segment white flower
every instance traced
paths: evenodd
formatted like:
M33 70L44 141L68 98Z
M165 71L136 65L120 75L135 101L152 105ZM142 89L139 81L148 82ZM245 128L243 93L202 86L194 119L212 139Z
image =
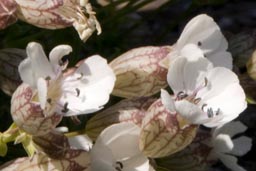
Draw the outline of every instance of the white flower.
M239 83L238 77L233 72L226 68L222 67L213 67L212 63L205 58L198 56L191 51L191 55L187 58L181 57L173 61L168 71L167 80L174 93L174 97L169 96L168 93L162 90L162 101L164 105L172 111L177 112L193 124L202 124L208 127L215 127L228 122L234 119L246 108L247 104L245 98L245 94ZM191 46L192 50L193 46Z
M27 49L28 58L20 63L19 68L20 75L23 82L28 84L32 88L37 90L38 94L34 97L35 102L39 102L41 107L46 115L54 111L65 116L68 116L89 113L99 110L109 100L109 96L114 86L115 76L112 70L108 65L105 59L97 55L92 56L82 61L78 67L73 72L63 75L64 68L65 70L68 62L64 63L60 60L63 56L69 54L73 49L67 45L61 45L54 48L50 53L48 60L40 44L33 42L28 44Z
M162 61L162 65L168 68L171 62L175 60L177 57L181 56L182 51L186 51L187 46L194 46L194 50L199 51L200 55L207 58L212 62L214 66L222 66L227 68L232 69L232 58L230 53L226 51L228 47L228 44L225 38L221 32L220 29L213 19L205 14L201 14L191 19L184 29L175 45L173 46L173 50L169 53L168 57Z
M233 171L245 171L245 169L238 165L236 156L242 156L246 154L251 148L252 144L252 139L245 136L241 136L232 140L231 138L237 134L242 133L247 129L245 125L238 121L234 122L232 122L216 128L213 133L211 142L209 145L214 148L210 152L208 160L213 160L220 159L227 167Z
M149 161L141 152L139 149L139 140L140 128L132 123L119 123L121 124L116 124L106 128L100 135L96 141L96 142L92 149L91 153L92 167L92 171L154 171L154 169L150 166Z

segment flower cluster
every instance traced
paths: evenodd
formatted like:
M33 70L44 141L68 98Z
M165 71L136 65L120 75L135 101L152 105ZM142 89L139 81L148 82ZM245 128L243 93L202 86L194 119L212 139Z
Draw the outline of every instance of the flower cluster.
M207 170L219 159L229 168L234 171L243 171L244 169L237 164L237 159L232 155L241 156L250 151L252 140L245 136L240 137L234 136L245 131L247 127L238 121L230 122L240 115L247 107L246 96L237 76L232 70L232 56L227 50L228 44L218 26L211 17L203 14L192 19L185 27L180 37L172 47L168 45L159 47L150 46L133 49L110 62L109 66L105 59L97 54L80 61L73 68L68 68L68 61L62 58L72 52L72 48L68 45L59 45L51 51L48 59L39 43L32 42L27 45L26 52L27 57L20 63L18 69L22 82L12 95L11 106L11 114L16 126L4 133L0 133L0 146L4 147L0 155L6 154L7 148L6 143L19 139L18 132L22 130L23 136L29 136L30 147L25 149L30 150L31 157L23 157L7 163L0 167L2 171L17 170L64 170L87 171L155 171L162 167L171 170L179 171L196 170L203 168ZM62 15L67 16L58 21L71 23L77 30L86 28L80 25L81 18L76 18L81 5L85 6L89 15L97 26L96 20L89 4L85 1L79 1L80 7L76 1L50 1L41 6L37 0L32 3L23 3L18 10L19 17L23 14L23 19L40 26L41 22L27 16L33 10L30 6L43 11L41 16ZM96 113L86 123L86 129L71 133L67 127L57 127L64 117L70 117L79 124L80 119L76 115ZM109 100L111 94L126 98L104 110L100 111ZM171 95L164 89L168 86L172 91ZM151 96L160 92L161 94L159 98ZM10 132L14 132L16 136L9 138ZM18 6L23 1L17 1ZM72 14L68 15L67 8ZM46 25L51 27L51 22ZM20 141L24 144L28 141Z

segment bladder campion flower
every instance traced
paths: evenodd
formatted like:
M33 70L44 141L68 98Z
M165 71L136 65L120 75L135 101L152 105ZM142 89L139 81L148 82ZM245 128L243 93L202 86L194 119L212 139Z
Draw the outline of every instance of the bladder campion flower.
M71 52L72 48L67 45L61 45L54 48L50 53L48 60L40 44L33 42L28 44L27 49L27 53L28 57L20 63L19 68L20 75L23 82L23 84L17 89L12 98L11 112L14 120L18 126L27 127L27 129L32 129L33 134L36 129L33 130L34 120L41 118L43 120L49 119L51 122L58 123L51 120L53 115L59 121L60 116L69 116L94 112L101 109L105 103L109 100L109 96L114 86L115 76L112 70L108 65L105 59L97 55L92 56L82 61L80 61L76 68L71 72L64 74L63 73L67 66L67 62L62 63L61 58ZM31 123L32 125L28 126L27 123ZM37 112L37 116L33 115ZM27 122L27 120L31 120L31 122ZM38 123L38 126L43 125ZM54 127L57 125L53 123Z
M213 64L207 59L192 53L189 57L181 57L173 61L168 71L167 80L174 93L174 97L169 96L167 92L163 90L162 93L162 100L163 102L169 110L178 112L183 117L194 124L202 124L208 127L215 127L228 122L234 119L246 108L247 104L245 100L245 94L239 83L238 77L233 72L226 68L222 67L213 67Z
M212 62L214 66L222 66L227 68L232 69L232 59L231 54L227 51L228 45L227 41L221 32L219 26L215 23L213 19L205 14L201 14L191 19L184 29L176 43L172 46L172 50L166 58L162 61L162 65L169 69L169 64L177 58L177 57L181 56L181 53L187 52L188 47L194 46L194 51L201 54ZM188 53L192 53L191 51Z

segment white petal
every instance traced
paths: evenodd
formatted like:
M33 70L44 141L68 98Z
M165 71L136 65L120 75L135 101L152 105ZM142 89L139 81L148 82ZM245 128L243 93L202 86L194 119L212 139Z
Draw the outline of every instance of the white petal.
M188 61L196 61L200 58L203 58L204 56L203 52L199 47L194 44L188 44L186 45L181 49L180 54L181 57L186 57Z
M172 62L168 70L167 79L168 83L172 90L173 90L174 94L178 94L180 91L184 91L185 87L184 83L183 79L184 81L183 71L184 73L184 67L187 61L186 58L178 58Z
M68 55L71 51L72 53L72 47L68 45L60 45L58 46L57 46L53 49L52 50L49 55L49 58L50 62L52 65L54 69L55 73L59 71L58 70L60 66L59 67L59 62L63 56Z
M92 145L92 140L86 135L77 135L79 136L70 137L68 138L69 144L70 144L72 148L86 150L84 151L89 151L92 147L93 143Z
M228 69L223 67L216 67L208 71L205 77L207 78L208 82L207 86L200 91L199 90L198 96L203 100L201 101L205 101L215 96L217 96L225 91L230 91L229 86L235 83L239 84L239 82L238 78L235 73Z
M63 83L63 90L67 92L62 98L62 101L67 101L70 111L64 115L67 116L81 114L94 112L102 108L104 104L108 102L111 91L112 92L116 78L115 75L105 59L97 55L95 55L86 59L78 68L74 73L66 78ZM76 92L75 89L79 89L79 96L77 97L76 93L68 93L71 91ZM77 78L82 77L81 80Z
M213 140L214 150L215 151L219 153L223 153L230 152L234 147L234 145L232 141L230 136L226 134L221 134L217 135Z
M221 52L217 52L211 55L208 55L207 58L208 59L213 63L215 67L224 67L229 69L232 70L233 66L232 62L233 58L232 59L231 53L230 53L226 51L219 51Z
M185 118L189 121L194 124L202 124L207 116L205 116L206 114L202 112L200 108L198 108L198 106L189 102L186 100L179 100L181 101L176 101L175 104L176 110L181 116Z
M250 152L250 150L252 146L252 139L248 137L244 136L237 138L233 140L234 146L234 147L230 153L237 156L241 156L245 155L249 150Z
M245 131L247 128L242 122L238 121L233 121L229 123L228 123L216 128L213 133L213 136L216 136L221 133L223 134L227 134L231 137L232 137L237 134L240 133L245 132Z
M119 123L106 128L107 129L103 130L99 137L96 141L96 143L104 145L110 148L115 159L118 161L136 156L140 154L141 153L139 149L139 138L140 128L132 123Z
M45 79L41 78L39 78L37 82L38 97L39 99L41 109L44 110L46 105L47 97L47 83Z
M28 57L31 61L31 68L33 72L34 78L34 79L38 79L40 77L45 78L49 76L52 77L56 76L55 75L53 71L53 69L44 52L42 47L39 43L31 42L33 43L29 43L26 50L27 52ZM33 86L32 84L31 86Z
M161 100L163 104L170 112L174 112L176 111L175 108L174 100L173 99L166 90L162 89L161 90Z
M32 88L36 88L37 80L38 79L34 77L34 75L31 64L31 60L28 58L25 59L20 63L18 68L21 79L24 83L26 83L32 87Z
M92 171L115 171L114 167L113 166L115 163L116 162L113 157L112 152L109 148L101 143L100 143L96 141L95 145L93 146L91 152L90 150L91 158L91 163Z
M237 160L237 158L233 156L222 154L220 155L219 156L220 160L222 161L224 165L230 169L232 170L230 171L246 171L245 169L238 165Z
M215 111L219 109L220 109L221 113L222 116L223 114L223 119L218 121L219 122L213 121L216 126L218 126L228 122L234 119L239 116L239 115L247 106L247 104L245 100L245 94L241 86L237 83L238 84L233 84L229 86L220 94L204 102L207 104L207 107L210 107Z
M191 43L195 44L197 45L199 41L201 44L200 48L204 51L205 55L212 53L213 53L226 50L228 46L226 40L222 34L218 25L214 22L212 18L204 14L195 17L186 25L180 37L177 42L177 49L182 49L186 44Z
M187 62L184 67L184 82L187 93L192 93L197 89L204 86L205 84L205 79L207 71L211 69L213 67L211 63L205 58L198 58L198 60L192 62Z
M152 171L152 167L150 165L149 161L146 157L141 154L142 155L137 155L137 156L123 162L122 162L124 166L123 171Z

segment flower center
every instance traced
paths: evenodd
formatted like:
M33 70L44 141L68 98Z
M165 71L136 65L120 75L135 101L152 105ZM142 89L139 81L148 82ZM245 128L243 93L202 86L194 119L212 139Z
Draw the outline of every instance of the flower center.
M200 103L202 99L200 97L196 97L198 92L204 88L208 85L208 80L205 76L204 83L193 91L190 95L182 91L180 91L177 95L176 99L175 100L177 101L185 99L186 100L190 102L191 103L196 104L196 105ZM207 105L206 103L203 103L201 107L201 110L205 113L207 114L208 118L211 118L220 114L220 110L219 108L215 111L210 107L206 109L205 109Z

